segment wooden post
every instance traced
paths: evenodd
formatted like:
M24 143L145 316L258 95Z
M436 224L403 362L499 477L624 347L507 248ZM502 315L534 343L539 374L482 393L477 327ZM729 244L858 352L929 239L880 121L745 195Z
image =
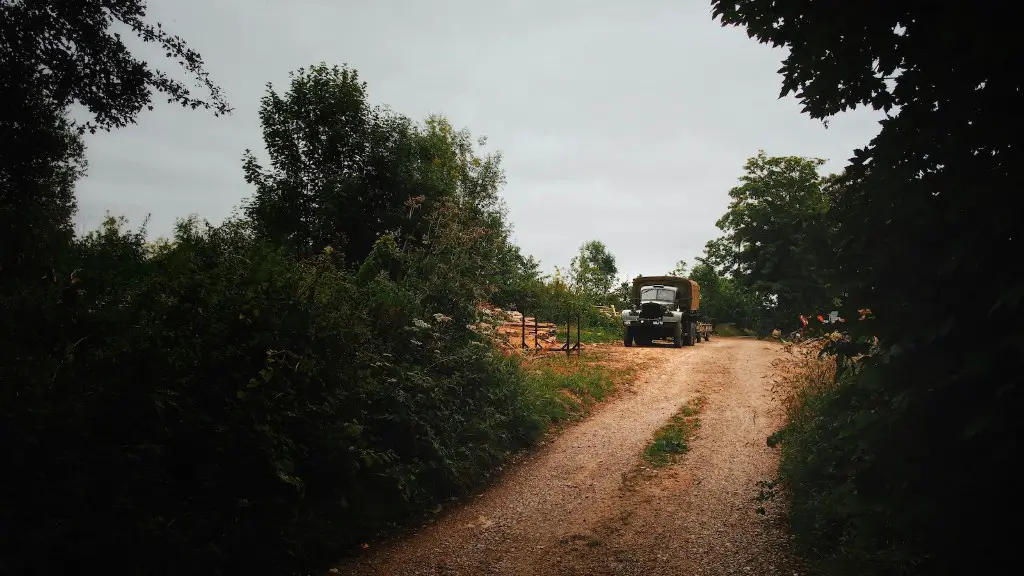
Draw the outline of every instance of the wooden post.
M577 319L577 344L576 342L577 355L579 355L581 350L581 340L580 336L581 324L581 315L579 315Z
M534 348L536 349L540 349L543 347L539 344L538 329L538 320L536 311L535 310L534 323L534 339L535 337Z
M525 339L525 329L526 331L525 314L521 314L521 348L526 349L527 347Z
M572 348L570 348L571 336L570 330L571 324L571 316L567 314L567 327L565 348L567 352L568 356Z

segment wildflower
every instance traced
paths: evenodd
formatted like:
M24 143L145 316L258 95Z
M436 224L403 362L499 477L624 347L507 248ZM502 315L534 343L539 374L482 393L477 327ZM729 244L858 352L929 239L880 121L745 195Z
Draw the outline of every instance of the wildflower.
M440 323L448 322L452 320L452 318L441 313L437 313L433 314L433 316L436 321Z
M426 322L418 318L413 320L413 323L415 327L423 329L428 328L431 326Z

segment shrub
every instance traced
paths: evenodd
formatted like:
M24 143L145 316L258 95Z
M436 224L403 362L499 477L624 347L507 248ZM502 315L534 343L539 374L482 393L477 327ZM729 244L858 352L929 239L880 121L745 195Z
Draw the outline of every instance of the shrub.
M18 555L7 555L5 573L58 572L69 566L146 573L235 573L243 571L298 573L325 566L373 533L443 498L466 492L509 456L539 434L544 422L533 414L518 365L490 351L487 343L443 313L431 316L416 302L422 295L384 273L361 278L339 267L329 252L301 263L254 238L243 222L214 227L184 222L172 243L147 248L141 234L124 232L113 221L78 244L76 281L41 294L4 334L11 360L3 365L5 460L26 473L4 476L4 492L18 496L2 509L5 543L19 547ZM36 313L48 320L38 338L29 338L22 321Z
M964 434L962 421L980 422L986 415L967 394L955 400L941 393L939 376L946 368L941 361L933 361L932 390L918 390L883 384L883 375L902 374L904 383L923 376L920 372L922 350L893 355L876 351L855 365L842 358L807 356L791 375L786 427L769 439L770 444L781 442L780 477L789 494L792 529L798 546L827 573L890 575L917 573L957 573L958 551L950 548L961 528L943 520L955 510L955 517L988 512L971 510L987 497L979 495L969 503L956 498L937 507L942 493L954 494L978 481L961 470L979 468L988 462L994 448L1007 445L998 427ZM995 490L1005 488L1009 475L990 475L983 480ZM921 421L918 409L943 413L941 420ZM933 451L934 442L948 449L942 456ZM954 454L959 465L950 466L948 454Z

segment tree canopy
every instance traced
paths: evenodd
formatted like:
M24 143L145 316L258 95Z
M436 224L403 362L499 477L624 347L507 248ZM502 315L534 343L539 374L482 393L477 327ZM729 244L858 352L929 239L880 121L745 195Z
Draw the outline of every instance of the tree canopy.
M160 23L152 24L146 21L147 6L144 0L33 0L29 1L1 0L0 7L0 80L5 102L16 103L16 96L42 99L62 110L76 103L85 107L93 118L82 127L90 130L118 128L134 122L137 115L143 108L150 108L154 93L163 93L170 102L194 109L201 108L212 110L216 114L225 114L231 110L220 89L209 78L200 55L188 47L182 38L166 32ZM114 30L114 24L121 24L144 42L156 44L209 94L199 98L182 82L171 78L167 73L153 69L143 60L133 55L125 44L120 33Z
M86 171L81 131L107 130L133 123L141 109L150 108L155 92L167 96L168 100L187 107L211 109L217 116L231 111L221 91L209 78L199 54L188 48L184 40L145 20L147 7L143 0L34 0L28 1L0 0L0 102L0 189L0 228L5 231L5 249L0 255L0 273L9 287L28 278L35 280L53 264L71 240L71 219L75 211L74 182ZM156 44L209 94L199 98L184 84L133 55L115 28L119 25L133 32L144 42ZM78 104L86 111L89 119L77 124L67 114L71 106Z
M601 241L592 240L582 244L577 255L573 259L570 267L573 281L580 289L584 293L599 299L606 298L612 291L618 270L615 258Z
M727 210L716 225L726 233L708 244L705 258L723 273L731 277L770 304L772 321L781 328L797 324L799 314L829 306L830 247L829 242L828 199L823 189L825 179L817 173L824 160L798 157L770 157L763 151L746 162L742 184L728 191L731 200Z
M714 0L714 14L726 25L742 26L759 41L786 48L781 95L795 94L811 117L824 119L859 105L887 112L879 133L826 188L837 292L843 297L842 317L857 318L857 308L871 308L875 320L855 324L853 353L868 352L870 337L878 336L880 349L832 395L820 401L816 423L782 441L801 448L783 468L792 490L798 537L818 554L859 574L958 573L981 557L1000 565L1012 547L1000 530L985 530L1013 521L1003 499L1016 491L1011 454L1019 433L1020 387L1006 376L1020 372L1021 338L1017 330L1024 279L1004 258L1019 251L1021 220L1006 206L1007 191L1020 187L1022 166L1017 113L1024 101L1012 60L1018 51L1013 18L992 18L992 13L964 1L931 5L903 0L834 5L808 0ZM949 454L956 454L957 466L950 466Z
M676 263L674 268L667 274L671 276L681 277L685 277L687 272L688 267L686 261L681 260Z

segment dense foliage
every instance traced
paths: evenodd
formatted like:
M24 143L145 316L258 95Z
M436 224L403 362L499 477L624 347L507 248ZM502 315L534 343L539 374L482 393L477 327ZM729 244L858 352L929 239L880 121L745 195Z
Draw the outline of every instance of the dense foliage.
M570 269L572 281L583 295L596 302L604 303L612 291L618 272L615 258L601 241L591 240L580 246L578 254L571 260Z
M858 318L857 308L870 307L876 319L854 323L845 353L872 353L856 373L844 372L837 387L812 399L805 420L783 432L783 478L791 491L795 533L808 551L839 574L952 574L1011 564L1013 547L1002 528L1014 522L1016 482L1014 457L1019 431L1021 337L1018 333L1024 281L1007 259L1021 241L1020 221L1004 200L1021 182L1022 157L1016 111L1023 105L1018 76L1010 64L1017 51L1012 19L991 17L991 13L963 1L931 5L902 1L828 5L805 0L712 2L724 24L745 26L752 37L790 50L783 64L783 94L795 93L811 116L823 119L858 105L888 112L880 133L828 187L827 221L833 228L834 276L846 318ZM866 342L877 335L880 347L873 353Z
M0 276L7 291L27 277L36 278L44 274L72 238L70 216L76 211L72 185L85 169L80 131L121 127L133 122L140 111L149 105L155 91L166 95L170 101L191 107L211 109L217 114L231 111L220 91L207 77L201 58L179 38L145 22L146 6L142 0L84 0L73 2L55 0L0 0L0 102L0 214L0 229L5 234L0 259ZM142 41L158 45L209 93L208 99L197 97L183 84L131 55L119 34L112 32L115 25L134 33ZM89 119L75 125L66 114L71 105L78 105Z
M517 363L496 353L488 337L473 328L481 300L545 302L552 315L574 295L565 285L541 279L538 263L513 246L497 193L503 179L498 155L479 156L471 136L435 116L422 124L369 104L355 70L322 65L297 71L283 95L269 87L260 111L269 168L248 153L242 167L255 192L243 217L217 225L182 220L173 238L152 244L114 218L83 238L72 236L73 184L85 171L81 129L115 128L132 121L155 90L187 105L227 110L213 84L208 104L194 99L182 88L134 59L109 29L115 21L162 45L205 83L200 60L177 39L143 22L144 4L136 2L3 2L3 93L18 95L3 113L2 219L7 237L3 257L0 387L0 455L11 471L0 482L0 574L99 571L121 573L305 573L322 568L379 531L476 486L554 421L572 414L559 387L586 388L591 398L605 393L608 378L594 371L563 382L555 375L527 377ZM93 114L92 124L76 126L66 118L69 104L84 103Z
M76 243L77 281L45 309L61 327L60 346L52 346L56 334L23 335L3 368L6 460L22 473L4 478L4 493L19 496L3 508L4 544L7 573L26 573L26 562L45 573L75 564L136 572L279 570L291 572L323 565L380 528L441 498L464 491L540 432L543 424L532 417L515 365L497 356L456 318L474 304L470 295L459 298L461 278L430 275L435 289L449 295L447 307L426 309L421 262L470 250L458 230L438 232L439 248L402 252L386 237L355 273L344 270L330 251L302 262L256 237L244 221L214 227L183 221L172 243L148 248L139 234L124 233L111 224ZM28 326L27 318L17 317L12 326Z
M702 259L698 259L698 263L690 271L689 278L697 282L700 287L700 311L708 320L717 324L732 323L740 327L748 328L762 325L764 310L752 291L734 277L720 272L713 266Z
M688 276L701 286L701 313L715 324L731 323L741 328L750 328L763 337L778 329L788 332L799 327L801 314L814 315L834 309L831 253L832 227L827 217L829 187L835 178L822 176L817 172L823 161L819 159L796 157L771 157L762 151L746 161L740 185L729 190L730 203L725 213L716 223L725 235L707 242L703 253L696 261ZM684 276L687 266L682 260L670 274Z
M733 279L758 301L772 327L783 329L796 327L800 313L832 306L827 290L830 268L829 225L825 217L828 205L823 188L824 179L817 173L824 160L795 157L769 157L763 151L746 162L742 184L729 191L731 202L726 212L716 225L727 234L707 243L705 260L726 276Z

